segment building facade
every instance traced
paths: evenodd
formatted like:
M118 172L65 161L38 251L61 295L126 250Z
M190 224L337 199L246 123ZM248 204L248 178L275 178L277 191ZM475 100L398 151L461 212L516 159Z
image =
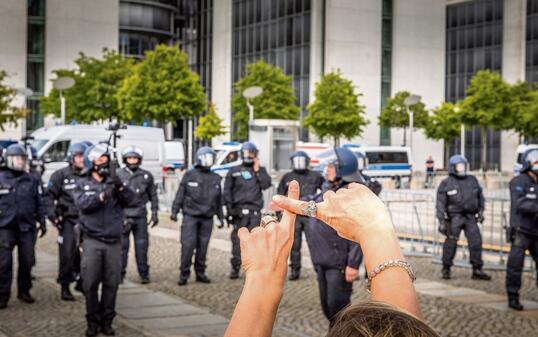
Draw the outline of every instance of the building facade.
M510 84L520 80L538 81L538 0L218 0L95 0L91 2L80 0L30 0L0 3L0 67L8 72L10 86L32 89L34 94L27 98L19 97L17 103L33 110L25 126L10 130L7 136L17 138L27 129L31 130L43 124L44 117L39 114L38 98L50 90L52 70L71 66L80 51L93 56L99 56L103 48L118 49L122 54L139 57L159 43L179 43L188 54L192 69L199 73L209 98L226 125L232 126L231 97L233 93L233 83L243 76L246 65L260 59L278 66L291 76L302 118L307 114L306 107L313 98L313 90L323 73L338 69L355 84L370 123L362 136L348 142L373 145L402 145L403 130L378 128L378 117L388 98L399 91L406 90L421 96L429 110L444 101L456 101L465 97L465 90L473 74L482 69L498 71ZM512 169L519 137L514 133L488 130L487 155L490 167L508 171ZM443 142L428 140L420 129L412 132L415 169L421 170L426 156L432 154L438 166L442 166L444 158ZM477 166L482 146L479 129L473 128L466 132L465 151L473 167ZM180 120L175 128L167 126L167 137L187 139L187 124ZM316 141L315 135L303 130L301 138ZM451 153L459 152L459 140L451 144ZM230 138L230 134L217 138L216 143Z

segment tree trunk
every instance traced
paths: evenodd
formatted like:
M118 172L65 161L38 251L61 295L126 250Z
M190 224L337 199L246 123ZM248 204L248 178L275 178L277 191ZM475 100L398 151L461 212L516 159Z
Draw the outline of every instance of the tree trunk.
M450 145L448 140L444 140L444 168L448 168L449 156L449 149Z
M335 147L339 147L340 145L339 137L335 136L334 139L334 145Z
M481 167L484 171L488 169L487 158L487 146L488 148L487 139L488 129L485 127L481 127L481 141L482 145L481 158Z

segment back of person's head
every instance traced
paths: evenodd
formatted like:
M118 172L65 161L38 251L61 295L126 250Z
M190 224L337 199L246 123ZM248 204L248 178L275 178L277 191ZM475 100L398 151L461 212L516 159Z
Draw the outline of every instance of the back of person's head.
M338 314L332 327L326 337L440 337L440 335L431 328L424 322L408 313L388 304L381 302L372 301L347 307Z

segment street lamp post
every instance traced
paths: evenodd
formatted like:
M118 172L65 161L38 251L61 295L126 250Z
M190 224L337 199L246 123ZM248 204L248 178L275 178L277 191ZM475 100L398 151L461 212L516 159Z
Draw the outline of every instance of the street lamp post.
M465 156L465 126L462 122L460 130L460 154L463 156ZM454 111L455 114L458 114L460 110L461 109L457 106L455 106Z
M413 134L414 120L414 116L413 111L409 109L409 107L418 104L420 101L421 97L417 95L411 95L407 97L406 97L404 101L404 105L405 105L409 114L409 146L412 152L413 146Z
M27 98L33 95L35 93L32 89L25 87L21 88L16 88L17 93L23 96L24 96L24 106L23 104L24 109L27 109ZM26 124L27 122L25 117L23 121L21 129L22 133L22 137L23 139L26 135L26 130L27 126Z
M254 118L254 107L251 103L250 100L260 95L263 91L262 87L256 86L252 86L245 89L242 94L245 99L246 99L246 103L249 110L249 124Z
M65 98L63 94L63 91L68 89L72 87L75 83L75 81L73 78L65 76L66 77L61 77L54 80L53 83L54 88L55 88L60 91L59 92L60 98L61 120L61 124L65 126L65 117L66 113L65 106Z

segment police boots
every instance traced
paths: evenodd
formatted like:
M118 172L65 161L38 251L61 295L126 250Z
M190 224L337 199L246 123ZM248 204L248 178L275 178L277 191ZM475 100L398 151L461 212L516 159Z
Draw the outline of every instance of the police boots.
M68 284L62 284L61 287L61 299L65 301L75 301L75 299L71 292Z
M30 304L35 302L35 299L29 294L31 293L19 293L17 297L20 301Z
M93 337L97 336L99 332L99 328L98 325L94 324L88 324L88 326L86 332L86 337Z
M230 279L238 279L239 277L239 268L232 267L230 273Z
M289 280L292 281L298 280L300 277L300 270L296 269L292 269L290 274L289 276Z
M518 311L522 311L524 309L523 305L522 305L517 297L511 297L508 302L508 306L513 309Z
M443 267L442 271L441 272L441 278L446 280L451 279L451 275L450 268L448 267Z
M197 273L196 276L196 282L204 283L209 284L207 283L211 283L211 281L206 274L201 273Z
M491 276L487 274L480 268L473 268L472 279L479 280L484 280L488 281L491 280Z

